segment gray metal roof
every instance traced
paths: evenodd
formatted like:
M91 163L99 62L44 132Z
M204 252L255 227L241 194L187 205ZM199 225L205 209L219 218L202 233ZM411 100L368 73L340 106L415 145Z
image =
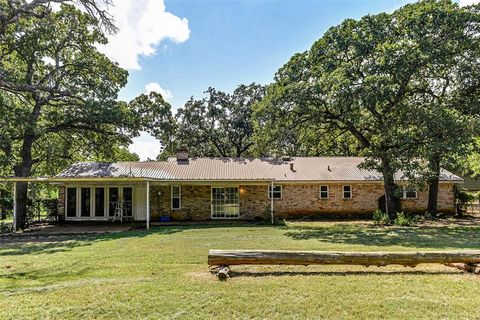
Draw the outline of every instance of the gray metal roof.
M186 161L178 161L173 157L166 161L146 162L132 162L98 163L84 162L73 164L54 178L118 178L123 177L142 178L158 180L196 180L200 181L233 180L239 181L243 180L256 181L267 180L286 181L382 181L382 174L376 171L360 169L359 166L365 158L357 157L294 157L289 161L283 161L279 159L267 158L191 158ZM462 179L454 174L442 169L440 179L442 181L462 181ZM396 180L402 180L402 174L396 174ZM293 164L293 170L291 170L290 164Z

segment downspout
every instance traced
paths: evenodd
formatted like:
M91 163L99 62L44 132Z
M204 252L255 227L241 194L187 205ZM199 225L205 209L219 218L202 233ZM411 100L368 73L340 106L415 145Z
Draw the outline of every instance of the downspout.
M16 232L17 230L17 198L16 200L17 192L17 181L13 182L13 232Z
M271 222L272 226L274 223L274 209L273 204L274 206L273 195L274 182L272 179L271 184L271 193L269 193L270 197L270 206Z
M146 226L147 230L149 230L150 224L150 185L148 180L147 179L146 186L147 190L146 191L146 202L147 200L146 207Z

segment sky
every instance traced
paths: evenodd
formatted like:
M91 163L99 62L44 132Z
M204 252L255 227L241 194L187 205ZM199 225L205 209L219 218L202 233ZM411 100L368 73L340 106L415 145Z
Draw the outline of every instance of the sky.
M157 91L172 105L173 111L182 106L191 97L202 98L205 90L211 87L228 92L232 91L240 84L258 83L265 84L272 82L275 73L293 54L307 50L329 27L337 25L347 18L357 19L365 15L392 11L411 1L405 0L131 0L113 0L114 7L108 8L120 30L117 34L109 36L109 44L98 49L129 71L128 85L120 92L120 99L128 101L142 93ZM140 155L140 160L155 159L160 149L160 142L143 132L128 149ZM460 0L461 5L467 5L480 0Z

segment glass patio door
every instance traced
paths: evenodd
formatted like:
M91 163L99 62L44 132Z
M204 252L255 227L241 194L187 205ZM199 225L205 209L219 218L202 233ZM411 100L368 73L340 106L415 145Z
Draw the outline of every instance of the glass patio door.
M239 191L237 187L233 187L217 188L212 188L212 190L211 219L234 219L239 218Z

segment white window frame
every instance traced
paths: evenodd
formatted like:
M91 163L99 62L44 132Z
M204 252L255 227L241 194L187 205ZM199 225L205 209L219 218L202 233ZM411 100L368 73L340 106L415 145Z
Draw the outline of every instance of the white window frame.
M329 199L329 185L320 185L319 190L319 198L323 200ZM327 193L326 197L322 197L322 187L326 187L327 188L326 193Z
M64 204L65 202L64 208L65 206L64 212L64 216L66 220L72 219L76 219L78 218L79 210L79 188L71 186L65 186L64 199L65 197ZM74 189L75 191L75 216L73 217L68 216L68 189Z
M110 206L109 188L118 188L119 195L119 199L123 200L123 188L132 188L132 216L135 220L136 214L136 206L135 208L136 200L136 185L80 185L76 184L74 185L65 185L64 204L65 207L64 212L64 216L65 220L75 221L76 220L108 220L114 216L109 216ZM105 192L104 197L104 216L95 216L95 188L104 188ZM90 188L90 216L81 216L81 188ZM76 213L75 217L68 217L67 214L68 209L67 194L67 189L76 189Z
M108 187L104 186L94 186L92 187L93 191L92 198L93 205L92 203L93 208L92 213L92 217L96 219L101 218L103 217L101 216L97 216L95 215L96 211L96 189L103 188L104 190L104 213L103 218L108 218L108 204L109 206L108 199Z
M92 187L90 186L81 186L77 188L79 197L79 204L77 208L77 218L82 219L91 219L93 216L94 218L93 211L93 200L94 196L92 193ZM89 204L90 215L88 216L83 216L81 215L82 207L82 189L87 189L91 190L89 192L90 195Z
M211 200L211 213L210 218L213 220L217 219L218 220L231 220L240 219L241 214L240 199L240 186L236 185L225 185L223 186L211 186L210 190ZM216 188L224 189L227 188L236 188L237 190L238 210L238 216L224 217L217 217L213 215L214 211L213 196L213 189L215 189Z
M345 199L352 199L353 197L353 189L351 185L343 185L342 188L342 198ZM350 195L349 197L345 197L345 187L349 187L350 189L349 193Z
M180 210L182 209L181 192L181 186L177 185L172 185L171 188L171 210ZM178 188L178 192L179 206L178 208L174 208L173 205L173 198L174 200L173 194L173 190L174 188Z
M283 198L283 186L281 185L273 185L273 189L272 190L272 185L269 185L267 191L268 195L268 199L272 199L272 196L274 201L275 200L279 200ZM278 191L275 192L274 190L276 187L280 187L280 197L278 198L274 197L273 196L274 193L278 193Z
M407 189L409 186L402 186L402 199L409 200L413 200L418 198L418 192L416 187L415 186L411 186L409 187L413 188L413 191L407 191ZM415 197L407 197L407 192L415 192Z

